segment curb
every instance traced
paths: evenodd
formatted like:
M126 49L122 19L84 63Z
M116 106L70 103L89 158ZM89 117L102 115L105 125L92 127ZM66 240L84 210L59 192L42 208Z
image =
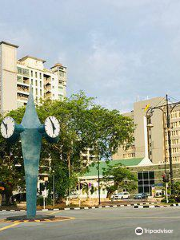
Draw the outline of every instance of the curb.
M176 203L178 204L163 205L150 205L138 206L134 206L134 208L163 208L176 207L180 207L180 203Z
M39 211L45 212L50 211L57 211L62 210L66 211L73 210L83 210L94 209L109 208L126 207L143 208L147 208L164 207L169 207L180 206L180 203L178 204L164 205L166 206L155 205L155 203L148 203L142 202L144 203L130 204L119 204L113 205L101 206L85 207L77 207L71 208L73 207L67 208L69 207L63 208L46 209L36 210ZM0 212L24 212L27 210L21 210L17 209L19 210L0 210Z

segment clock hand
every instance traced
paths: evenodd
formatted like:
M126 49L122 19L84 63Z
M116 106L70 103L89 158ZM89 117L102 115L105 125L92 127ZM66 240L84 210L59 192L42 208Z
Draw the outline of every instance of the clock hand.
M3 122L5 121L2 121L2 122L6 129L7 126L8 125Z
M7 133L7 124L4 123L4 121L2 121L3 125L4 125L6 130L6 135Z
M51 118L49 118L51 122L53 129L53 134L55 129L56 129L54 124Z

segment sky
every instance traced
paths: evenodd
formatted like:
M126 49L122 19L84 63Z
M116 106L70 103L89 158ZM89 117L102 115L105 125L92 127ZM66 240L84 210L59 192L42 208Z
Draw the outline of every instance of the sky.
M123 112L133 110L133 102L153 97L164 96L166 93L180 101L180 0L61 0L0 0L0 41L6 41L18 45L18 58L28 55L41 58L46 60L46 67L48 68L59 62L66 66L68 71L67 96L82 90L89 96L96 98L96 103L110 109L117 109Z

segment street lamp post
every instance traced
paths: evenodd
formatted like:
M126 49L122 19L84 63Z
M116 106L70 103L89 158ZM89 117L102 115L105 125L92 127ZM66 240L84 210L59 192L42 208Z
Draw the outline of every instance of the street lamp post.
M171 190L171 194L174 194L174 187L173 172L172 159L172 155L171 140L170 124L170 116L169 111L168 100L168 96L166 93L166 114L167 112L166 116L167 126L168 140L169 158L170 170L170 174Z
M148 119L146 115L144 118L144 133L145 149L145 158L147 158L151 160L152 162L152 159L150 157L150 147L149 136L149 132L152 127L153 129L153 124L151 123L149 123L149 117Z
M171 194L174 194L174 183L173 174L172 157L171 139L171 130L170 123L171 123L170 119L170 115L174 108L178 105L180 105L180 102L173 103L171 109L169 109L168 96L166 93L166 103L160 106L151 107L147 110L146 115L147 117L149 114L150 118L152 116L155 109L158 109L162 111L164 116L165 114L166 116L166 123L167 133L168 143L169 161L169 167L170 173L169 171L170 176L171 188Z

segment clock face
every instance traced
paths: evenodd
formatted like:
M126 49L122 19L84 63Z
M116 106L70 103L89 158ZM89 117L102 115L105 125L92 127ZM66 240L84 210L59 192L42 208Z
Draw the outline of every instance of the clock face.
M59 134L60 132L60 128L59 121L53 116L48 116L50 117L46 118L45 123L45 130L47 135L52 138L56 138Z
M10 117L5 117L7 118L4 118L1 124L1 133L4 138L9 138L13 135L15 128L15 123L14 119Z

